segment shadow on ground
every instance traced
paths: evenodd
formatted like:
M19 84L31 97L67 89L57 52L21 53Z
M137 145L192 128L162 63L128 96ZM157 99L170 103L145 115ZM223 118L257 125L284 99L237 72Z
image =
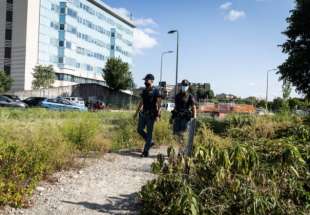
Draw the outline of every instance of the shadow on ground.
M87 202L88 201L83 202L79 202L63 201L62 202L69 204L78 205L82 206L88 209L98 211L96 212L107 213L112 215L131 214L138 214L141 205L139 203L137 193L132 193L134 194L125 195L121 195L117 197L108 197L107 201L110 202L106 204L102 204Z

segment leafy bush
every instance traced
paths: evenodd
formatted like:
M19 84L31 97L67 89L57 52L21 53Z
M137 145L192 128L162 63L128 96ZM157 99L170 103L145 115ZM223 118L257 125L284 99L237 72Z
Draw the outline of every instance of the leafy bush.
M310 148L308 138L308 128L297 119L289 119L281 116L269 117L251 117L245 116L245 119L239 118L227 119L229 125L227 131L220 136L215 135L211 129L210 120L205 126L202 122L197 135L193 158L177 157L171 148L168 152L168 161L164 161L162 156L158 156L158 161L152 165L154 172L158 173L158 178L150 182L141 189L140 196L143 205L142 214L310 214L310 164L309 160ZM288 131L295 127L291 123L297 125L290 135L279 136L278 130ZM230 134L234 128L239 130L237 135ZM264 130L263 125L269 126Z

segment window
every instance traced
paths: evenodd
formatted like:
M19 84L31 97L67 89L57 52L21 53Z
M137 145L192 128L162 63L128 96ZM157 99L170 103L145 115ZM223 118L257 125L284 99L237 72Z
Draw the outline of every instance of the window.
M87 71L93 71L93 67L92 66L87 64L86 67Z
M64 47L64 41L59 41L59 47Z
M64 62L64 61L63 57L59 57L58 59L58 63L63 64Z
M66 9L62 7L61 9L60 7L60 12L61 14L65 14L66 10Z
M69 8L68 9L68 15L74 18L77 18L77 12Z
M7 3L13 4L13 0L7 0Z
M66 48L71 49L72 47L72 43L68 41L66 41Z
M13 15L12 11L7 11L6 14L6 21L8 22L12 22L13 20Z
M77 29L74 27L70 25L67 25L67 32L74 34L77 34Z
M59 30L59 23L53 22L51 22L50 27L54 28L55 30Z
M56 12L59 13L60 11L60 9L58 5L52 4L51 5L51 10Z
M12 30L10 29L6 29L5 34L5 40L12 40Z
M4 71L8 74L10 74L11 70L11 66L9 65L4 65Z
M63 30L65 29L65 25L64 24L60 24L60 28L58 29Z
M11 57L11 48L9 47L5 47L5 56L3 57L8 58L10 59Z
M65 75L61 74L56 73L56 76L57 80L61 80L60 81L64 80L64 76Z

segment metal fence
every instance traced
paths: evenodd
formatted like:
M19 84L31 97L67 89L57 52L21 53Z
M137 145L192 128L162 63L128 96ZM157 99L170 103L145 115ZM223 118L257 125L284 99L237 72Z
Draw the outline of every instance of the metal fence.
M55 98L59 96L68 97L79 97L83 98L86 102L90 100L99 100L105 102L108 106L120 108L128 108L137 103L139 99L138 97L126 92L118 91L113 90L107 87L97 84L79 84L77 85L60 87L54 88L33 90L29 91L23 91L15 92L14 95L16 95L23 99L30 97L38 97Z

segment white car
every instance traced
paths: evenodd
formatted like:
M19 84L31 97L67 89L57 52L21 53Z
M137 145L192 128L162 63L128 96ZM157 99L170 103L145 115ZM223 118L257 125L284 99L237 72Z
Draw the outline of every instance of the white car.
M82 98L76 97L62 97L62 98L67 100L74 104L81 106L81 107L85 107L85 102Z
M175 104L173 103L168 103L170 102L164 104L163 103L162 108L170 112L174 110L175 106Z

